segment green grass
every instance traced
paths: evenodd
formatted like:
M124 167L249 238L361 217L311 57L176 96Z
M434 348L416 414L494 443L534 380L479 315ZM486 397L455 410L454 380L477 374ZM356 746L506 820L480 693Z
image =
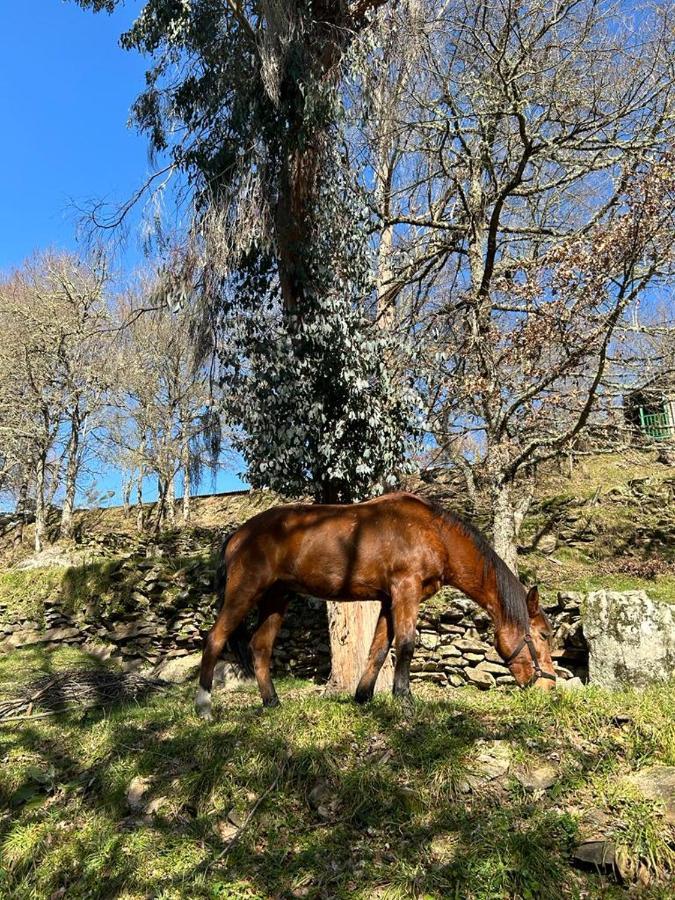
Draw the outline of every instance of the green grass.
M44 612L44 601L59 593L63 569L48 569L12 570L0 573L0 621L12 621L18 616L42 624Z
M566 581L560 590L584 592L603 590L623 592L633 590L643 590L653 599L675 603L675 575L662 575L654 579L640 578L628 575L617 574L597 575L587 574L575 580Z
M303 896L313 898L497 898L622 897L626 890L605 876L573 870L568 863L581 816L596 807L608 816L625 858L649 873L653 883L643 896L666 897L674 860L667 829L657 808L623 785L623 776L652 763L675 764L675 689L612 695L590 688L575 694L540 696L532 692L421 691L414 712L408 715L388 697L360 709L349 698L325 699L310 685L289 681L278 684L284 706L264 712L251 691L216 694L214 724L201 724L192 713L192 685L109 710L0 725L0 897L45 898L62 889L68 898L258 898ZM558 771L557 783L541 796L528 793L512 778L464 790L479 753L494 740L506 741L515 762L548 760ZM55 654L35 651L9 654L0 661L0 695L11 693L18 673L28 682L40 672L91 664L85 655L69 649ZM132 780L139 776L148 780L147 801L156 801L156 813L130 812L125 795ZM225 854L222 833L249 815L251 819L231 851Z

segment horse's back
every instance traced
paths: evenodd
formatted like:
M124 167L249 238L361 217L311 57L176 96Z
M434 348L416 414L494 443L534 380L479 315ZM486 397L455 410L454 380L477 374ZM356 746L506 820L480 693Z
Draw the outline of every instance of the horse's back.
M413 495L400 493L376 498L362 503L341 505L297 504L275 507L258 514L241 527L227 547L228 564L238 562L271 582L282 582L297 590L327 597L376 597L387 591L394 573L412 565L425 570L438 564L429 547L432 537L429 504Z

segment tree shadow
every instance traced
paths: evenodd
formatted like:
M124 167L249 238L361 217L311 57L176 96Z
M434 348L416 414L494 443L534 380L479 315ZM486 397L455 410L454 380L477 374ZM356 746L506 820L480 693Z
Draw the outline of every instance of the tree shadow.
M517 720L478 714L458 698L419 702L411 717L387 697L360 709L349 699L290 698L280 710L262 711L254 693L218 694L216 722L200 725L191 713L191 689L178 689L169 696L147 697L142 705L122 701L114 710L60 715L47 728L28 721L2 737L3 757L29 757L31 769L0 802L27 827L61 818L64 834L80 822L81 839L68 838L91 865L72 865L72 853L52 851L48 842L13 866L8 885L66 891L66 896L111 897L121 891L142 896L241 897L370 897L391 890L393 896L457 897L488 896L558 897L572 828L565 815L537 804L502 777L465 789L478 742L507 741L517 750L526 747L533 727ZM243 827L230 848L214 827L231 819ZM127 794L135 781L148 787L141 808L132 809ZM9 843L12 819L0 820L0 842ZM37 797L36 809L24 810L25 797ZM490 883L501 887L502 893L481 893ZM224 892L227 885L241 884L241 894ZM77 747L89 747L86 760Z

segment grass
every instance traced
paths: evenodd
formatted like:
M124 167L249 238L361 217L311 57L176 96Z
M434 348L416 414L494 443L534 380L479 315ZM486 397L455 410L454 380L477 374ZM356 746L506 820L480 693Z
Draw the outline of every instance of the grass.
M17 617L22 617L42 625L44 613L44 602L59 593L63 569L33 569L31 570L12 570L0 573L0 623L4 620L12 621Z
M667 898L674 861L670 836L659 810L622 782L627 774L654 763L675 765L675 688L612 695L590 688L575 694L539 696L533 692L421 691L413 713L407 715L387 696L362 709L347 698L323 699L312 685L289 681L279 684L283 707L264 712L252 691L216 694L216 720L205 726L192 713L193 686L180 687L137 704L0 726L0 897L231 898L305 897L314 898L498 898L623 897L626 889L604 875L572 869L568 861L585 811L599 808L608 818L629 871L646 873L651 882L643 896ZM541 795L527 792L511 777L465 789L479 756L496 741L505 742L514 763L552 762L557 772L556 784ZM0 695L15 690L17 677L30 682L39 672L92 664L81 651L17 651L0 659ZM147 779L142 811L130 811L126 793L135 778ZM224 842L249 815L250 821L228 853Z

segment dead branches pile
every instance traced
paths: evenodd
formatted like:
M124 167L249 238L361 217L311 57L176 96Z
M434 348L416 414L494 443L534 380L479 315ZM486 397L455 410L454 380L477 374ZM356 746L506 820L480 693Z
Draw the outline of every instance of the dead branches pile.
M0 722L13 721L30 718L40 718L75 709L86 709L109 706L121 702L137 701L145 695L167 687L162 682L145 678L137 674L102 669L91 671L70 670L43 676L25 688L17 698L0 702Z

